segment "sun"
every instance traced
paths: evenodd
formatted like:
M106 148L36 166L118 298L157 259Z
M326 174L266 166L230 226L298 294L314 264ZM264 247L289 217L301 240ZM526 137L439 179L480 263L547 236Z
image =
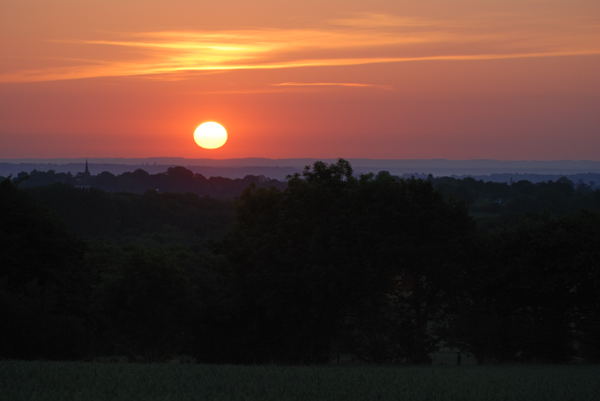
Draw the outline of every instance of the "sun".
M211 121L200 124L194 131L194 139L197 145L205 149L216 149L222 147L227 142L228 136L227 130L220 124L216 122Z

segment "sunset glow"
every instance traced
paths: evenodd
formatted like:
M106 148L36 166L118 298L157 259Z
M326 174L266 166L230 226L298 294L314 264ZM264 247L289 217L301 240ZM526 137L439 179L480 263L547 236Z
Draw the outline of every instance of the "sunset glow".
M236 141L219 150L218 157L340 157L403 158L596 159L600 158L600 97L600 2L589 0L519 0L474 2L458 0L450 8L443 0L379 0L369 3L356 0L289 4L266 0L251 4L237 0L208 5L197 1L90 0L82 4L61 0L49 4L33 0L6 1L0 7L0 48L4 56L0 68L0 157L96 157L197 156L198 148L189 143L189 131L203 115L222 122L236 132Z

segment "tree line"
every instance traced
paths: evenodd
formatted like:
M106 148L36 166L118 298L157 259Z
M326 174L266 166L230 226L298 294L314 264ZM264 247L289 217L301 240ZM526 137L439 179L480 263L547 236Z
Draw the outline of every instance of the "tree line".
M54 184L63 184L83 188L94 188L109 192L121 192L142 194L148 191L171 193L193 193L200 196L209 196L220 199L231 199L240 195L245 188L252 184L260 187L264 186L282 187L285 183L262 176L248 175L240 179L234 179L222 177L206 177L201 174L196 174L181 166L169 167L165 173L151 174L142 169L116 175L106 171L93 175L87 171L73 175L69 173L57 173L53 170L24 172L20 173L12 180L22 188L42 187Z
M574 182L565 177L552 181L535 183L525 180L506 182L495 182L472 178L420 176L424 180L431 182L434 188L447 198L463 201L467 206L471 215L479 218L503 215L518 215L547 211L554 214L566 213L577 209L600 210L600 191L595 188L596 182L587 183L582 181ZM240 196L249 185L266 188L273 187L285 189L287 182L260 176L248 175L241 179L235 179L220 177L205 177L182 166L168 168L164 173L150 174L142 169L116 175L105 171L95 175L83 173L56 173L54 170L23 172L9 179L23 189L46 187L55 184L62 184L79 188L91 188L113 193L143 194L149 191L159 193L192 193L202 197L207 196L216 199L231 200ZM406 179L415 177L401 177Z
M28 188L16 179L0 182L0 307L6 323L0 331L0 357L32 359L86 359L117 355L150 362L187 354L199 361L219 363L327 363L343 355L371 363L430 363L432 352L445 347L472 353L480 363L600 361L600 192L568 182L495 184L466 179L401 179L384 172L355 176L349 163L342 160L330 165L318 162L277 186L250 184L235 201L202 197L192 194L149 191L142 194L113 193L61 184Z

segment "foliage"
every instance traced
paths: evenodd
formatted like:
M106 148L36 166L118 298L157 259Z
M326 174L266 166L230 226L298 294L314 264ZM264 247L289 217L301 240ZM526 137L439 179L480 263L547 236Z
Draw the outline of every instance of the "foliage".
M60 358L81 356L87 347L87 335L86 331L88 296L91 285L91 276L83 262L84 244L68 234L62 226L39 208L9 181L5 180L0 183L0 290L0 314L5 323L0 331L0 355L7 357Z
M319 163L290 179L285 190L249 188L238 201L238 224L224 246L224 251L232 260L243 292L248 349L260 351L249 359L253 361L319 362L329 359L334 341L342 330L354 331L354 337L363 335L368 328L361 325L360 307L376 299L386 298L388 306L402 311L400 320L392 322L394 332L403 332L403 347L396 356L388 349L392 343L399 345L399 338L390 338L384 346L385 356L376 357L370 349L363 352L368 359L426 361L435 344L427 323L447 306L452 283L461 276L470 221L461 205L445 203L428 182L419 180L399 180L385 173L354 178L349 163L342 160L330 166ZM365 311L369 316L379 312L371 309Z
M600 301L597 291L600 286L600 213L581 212L566 217L534 216L522 218L518 223L508 225L485 237L487 250L483 255L481 268L472 272L467 283L471 298L465 303L461 318L461 334L471 349L480 360L565 362L574 358L598 361Z
M49 209L67 226L70 231L85 239L103 240L102 239L118 240L122 243L138 243L145 242L153 245L169 243L176 244L191 244L200 245L209 241L219 239L227 230L233 219L233 210L231 202L202 197L189 193L158 193L150 191L143 194L121 193L111 193L93 189L80 189L60 184L50 186L27 189L26 193L42 207Z
M238 195L248 186L252 184L265 187L274 186L283 186L281 182L261 176L248 175L241 179L233 179L221 177L213 177L207 178L200 174L195 174L182 166L170 167L165 173L151 174L141 169L116 175L105 171L95 175L81 173L74 175L70 173L57 173L52 170L45 172L35 170L29 173L22 172L13 180L22 188L33 188L59 184L67 185L82 188L94 188L109 192L122 192L142 194L148 191L167 193L193 193L200 196L205 196L209 195L214 198L225 198L230 199Z
M600 360L600 191L569 182L493 184L467 179L400 179L384 173L355 176L349 163L341 160L334 164L316 163L290 178L285 185L251 184L235 202L199 196L192 193L114 193L84 186L75 187L66 176L64 183L26 188L36 175L23 174L0 182L0 311L6 323L0 331L0 357L30 359L81 359L117 355L136 361L160 361L184 354L203 362L254 363L327 363L342 357L373 363L429 363L432 352L445 346L473 354L479 362L596 362ZM165 179L172 191L188 191L190 183L201 179L184 168L174 168L156 178L140 171L122 175L129 189L146 180Z

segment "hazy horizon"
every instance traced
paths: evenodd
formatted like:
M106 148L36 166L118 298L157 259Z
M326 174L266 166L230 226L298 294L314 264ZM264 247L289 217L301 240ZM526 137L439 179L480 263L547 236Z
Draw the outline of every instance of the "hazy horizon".
M161 156L135 157L118 157L102 156L92 157L78 156L62 157L59 156L55 157L0 157L0 162L21 162L68 161L66 162L77 161L83 162L86 160L91 161L91 160L104 162L119 161L137 161L141 160L154 161L177 160L189 160L208 161L217 163L222 162L247 160L256 161L301 161L305 160L324 161L329 161L343 159L349 160L382 161L437 161L460 162L491 162L514 163L524 162L541 163L575 162L596 163L600 163L600 158L596 159L521 159L477 158L446 158L442 157L420 158L391 158L330 156L326 157L270 157L252 156L227 158L205 157Z
M196 173L208 176L220 176L230 178L242 178L248 175L260 175L281 180L294 173L301 172L304 167L320 160L331 164L338 159L295 158L291 159L246 158L222 159L194 158L164 158L108 158L0 159L0 175L15 175L23 171L28 172L35 170L77 173L82 172L86 160L93 175L106 171L116 174L142 169L150 173L161 173L174 166L183 166ZM399 176L414 175L455 176L469 176L484 179L491 179L508 182L513 178L521 177L535 181L556 179L562 176L577 176L577 180L592 181L596 182L600 173L600 161L577 161L573 160L551 161L512 161L475 159L470 160L426 159L386 159L348 158L356 174L373 173L380 171L386 171ZM583 177L587 174L595 176Z

